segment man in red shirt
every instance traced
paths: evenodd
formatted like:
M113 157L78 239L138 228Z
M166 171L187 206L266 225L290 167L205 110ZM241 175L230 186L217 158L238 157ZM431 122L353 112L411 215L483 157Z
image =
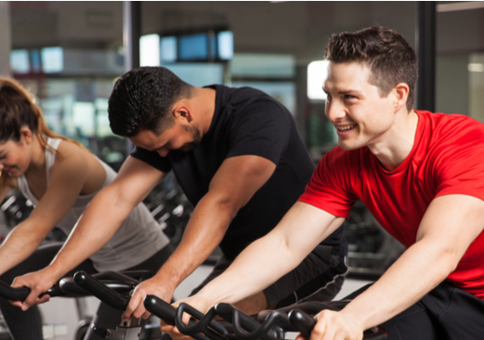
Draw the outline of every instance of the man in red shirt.
M262 289L296 266L314 246L342 224L357 199L361 199L382 226L407 248L401 257L370 287L339 312L325 311L316 316L318 321L311 335L311 340L362 339L363 330L382 324L389 334L389 339L483 339L484 332L484 125L468 117L460 115L447 115L413 110L417 72L417 59L412 49L400 35L389 29L373 27L356 32L334 35L326 47L326 55L330 62L329 74L322 89L327 93L326 114L337 130L339 146L323 157L303 195L272 232L248 246L224 273L187 302L203 310L221 301L233 303ZM161 329L175 335L178 331L164 324Z

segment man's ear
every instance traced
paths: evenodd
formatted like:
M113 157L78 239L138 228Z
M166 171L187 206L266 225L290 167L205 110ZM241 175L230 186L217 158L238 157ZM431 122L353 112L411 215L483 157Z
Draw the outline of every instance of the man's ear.
M395 112L401 111L402 107L406 106L407 101L409 92L409 88L408 84L404 83L400 83L395 86L393 90L394 92L394 102Z
M187 108L187 106L181 104L179 105L175 105L173 111L173 115L175 119L181 119L186 121L189 123L193 121L193 115L190 109Z
M21 126L20 133L21 141L25 142L28 146L32 141L32 137L33 139L32 132L27 126L23 126L22 128Z

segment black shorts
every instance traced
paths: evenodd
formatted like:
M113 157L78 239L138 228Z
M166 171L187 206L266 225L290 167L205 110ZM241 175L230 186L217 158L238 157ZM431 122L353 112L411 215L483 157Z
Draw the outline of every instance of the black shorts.
M297 302L308 301L328 301L332 300L340 290L348 270L344 256L332 254L332 246L318 245L301 263L298 267L281 278L263 291L267 299L268 305L271 306L277 303L278 308L284 307ZM222 256L208 277L196 288L192 291L191 295L195 294L216 277L223 273L230 265L233 262Z
M417 303L393 318L382 325L388 333L388 340L480 340L484 339L484 301L444 281Z

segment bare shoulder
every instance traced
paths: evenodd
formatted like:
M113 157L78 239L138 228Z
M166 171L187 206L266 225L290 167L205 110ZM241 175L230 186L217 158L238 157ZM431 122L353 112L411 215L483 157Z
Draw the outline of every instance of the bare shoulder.
M68 157L73 156L75 157L84 154L85 151L87 151L85 148L79 145L78 144L68 140L61 140L58 146L57 150L61 157L65 158Z
M55 174L58 176L68 176L71 180L75 178L78 183L82 183L81 194L90 194L101 189L105 183L107 174L105 169L97 157L87 149L73 142L64 140L59 144L58 151L59 157L56 157L56 161L52 171L56 168Z
M60 165L66 166L70 168L79 167L78 169L73 169L71 170L85 169L90 159L93 155L89 151L83 147L77 144L70 141L62 140L58 145L56 158L54 166L58 167Z

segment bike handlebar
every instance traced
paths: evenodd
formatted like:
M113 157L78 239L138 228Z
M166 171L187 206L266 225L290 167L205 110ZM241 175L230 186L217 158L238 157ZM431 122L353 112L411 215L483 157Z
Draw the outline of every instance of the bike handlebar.
M113 308L124 311L128 305L129 299L127 296L123 296L119 293L115 291L83 271L80 271L75 273L73 277L76 284L77 284L93 295ZM124 274L116 273L117 278L124 278ZM128 277L128 281L132 282L131 281L132 279ZM137 280L135 284L139 283Z
M336 308L330 304L324 303L304 303L297 306L305 310L284 308L280 310L269 311L263 311L259 317L260 322L242 312L230 304L220 303L210 309L205 315L187 304L181 303L177 309L153 295L146 295L144 305L147 310L171 325L176 325L180 332L193 337L197 340L224 340L237 338L243 340L282 340L286 331L298 331L308 338L317 321L306 313L316 314L321 310L329 307L335 310L341 309L340 305L348 302L340 302ZM116 272L105 272L91 276L83 271L75 273L73 279L66 278L40 296L47 294L51 296L67 296L86 295L86 291L115 309L125 310L129 301L129 292L138 284L140 279L147 278L151 274L144 272L136 272L124 274ZM26 287L12 288L0 280L0 296L13 301L24 301L30 293L30 289ZM364 340L385 340L388 336L382 327L374 327L364 333ZM233 326L233 333L229 333L228 329L213 320L218 315ZM199 321L190 320L187 326L182 319L184 313L188 314Z
M298 331L308 338L316 323L314 319L306 313L315 314L324 309L340 310L348 301L343 301L333 304L312 302L298 305L301 309L285 308L278 310L260 312L259 321L245 314L230 304L220 303L210 309L205 315L187 304L181 303L177 309L153 295L146 295L144 305L147 310L169 324L177 326L181 333L191 336L198 340L224 340L237 338L243 340L282 340L286 331ZM145 271L120 273L116 272L105 272L91 276L83 271L75 273L73 279L69 278L62 279L59 285L56 285L40 296L47 294L51 296L74 296L91 294L115 309L125 310L129 301L129 292L143 279L148 278L151 274ZM0 296L13 301L24 301L30 293L30 289L26 287L12 288L0 280ZM382 327L374 327L364 333L364 340L385 340L388 336ZM233 326L233 333L219 323L212 320L218 315ZM190 320L187 326L182 319L184 313L188 314L199 321Z
M176 316L177 312L177 308L176 308L154 295L147 295L144 299L143 303L146 309L147 310L158 317L166 323L171 325L175 325ZM214 338L210 338L197 332L190 336L198 340L215 340ZM213 332L209 330L207 336L214 336ZM196 323L192 319L189 323L190 326Z
M10 286L4 282L0 280L0 296L8 300L15 301L23 301L27 298L30 293L31 289L27 287L17 287L15 288ZM53 297L58 296L64 296L65 294L58 285L51 288L46 292L39 295L40 298L45 295L49 295Z
M153 276L150 271L142 270L137 271L125 271L121 273L117 272L104 272L92 275L98 280L101 280L108 287L116 292L121 294L128 293L141 281ZM67 277L60 280L59 283L55 285L46 292L39 295L40 298L44 295L49 295L52 297L57 297L61 296L74 297L87 296L92 295L90 292L76 284L73 278ZM13 301L24 301L30 293L30 288L26 287L19 287L15 288L10 286L4 282L0 280L0 297Z
M224 303L220 303L213 307L215 313L225 320L233 324L234 332L237 338L245 340L254 339L275 340L280 338L281 333L285 328L286 330L288 325L287 315L276 310L272 312L262 324L244 313L232 305Z
M24 301L30 293L30 289L26 287L13 288L2 281L0 281L0 296L12 301Z
M257 339L268 340L282 340L286 331L299 331L308 338L316 322L313 318L304 312L293 307L287 315L287 309L275 310L267 314L264 321L260 323L255 319L245 314L230 304L220 303L213 307L204 315L187 304L180 303L173 322L174 307L153 296L148 295L144 302L146 309L166 322L171 324L175 324L181 333L194 337L204 334L211 340L232 339L253 340ZM364 332L364 340L385 340L387 336L385 330L380 327L375 327ZM299 307L304 308L314 314L326 308L329 304L312 302L300 304ZM234 331L229 334L228 329L221 326L213 320L217 315L232 325ZM186 325L182 319L184 312L200 321Z

